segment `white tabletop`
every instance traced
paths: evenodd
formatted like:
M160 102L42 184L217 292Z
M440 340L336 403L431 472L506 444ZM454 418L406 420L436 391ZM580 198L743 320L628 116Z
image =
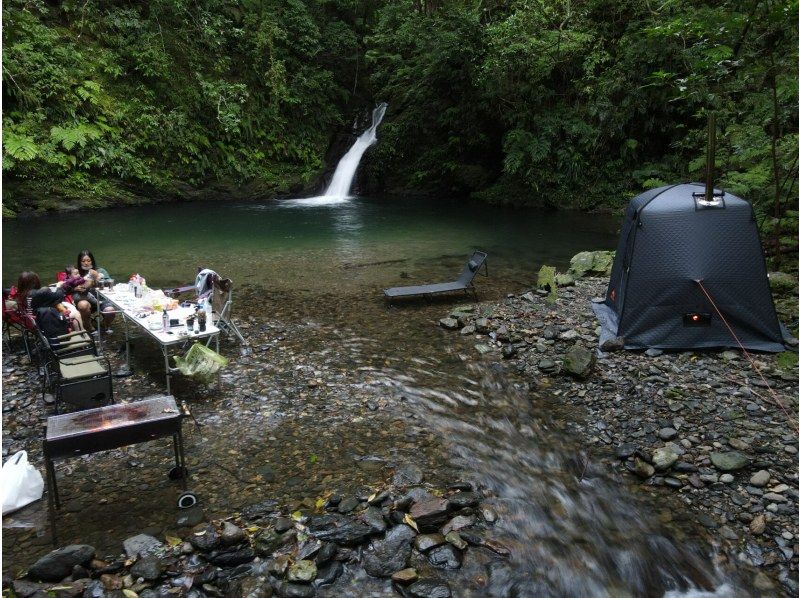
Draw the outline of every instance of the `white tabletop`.
M221 331L208 318L206 322L206 330L202 332L197 332L197 322L195 322L194 331L190 333L187 329L185 323L188 316L195 314L195 306L183 307L178 307L167 312L168 316L171 320L178 319L179 326L172 326L165 332L162 326L162 312L145 308L142 298L135 297L133 293L127 290L127 285L118 285L113 289L103 289L98 291L102 298L110 302L116 310L124 312L125 316L145 331L162 345L169 345L182 343L188 340L195 340L204 339L217 334Z

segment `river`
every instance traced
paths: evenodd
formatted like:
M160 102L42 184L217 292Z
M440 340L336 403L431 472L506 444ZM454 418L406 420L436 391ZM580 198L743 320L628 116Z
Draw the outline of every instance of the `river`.
M509 210L455 202L393 201L360 198L328 205L282 202L173 204L36 217L3 223L3 281L7 286L22 269L36 270L48 281L84 248L92 249L100 264L120 281L137 271L153 286L173 286L191 281L199 265L234 279L237 317L250 344L244 352L233 342L224 342L222 352L233 359L220 389L178 382L173 392L189 402L202 427L189 426L186 441L193 486L207 515L220 517L266 498L277 498L293 508L311 505L333 492L344 494L381 486L396 466L412 462L424 470L426 483L441 484L466 479L494 493L503 536L514 555L506 568L493 572L487 595L661 595L672 589L720 586L709 557L695 545L676 543L645 514L658 506L647 504L581 458L581 439L572 438L553 417L553 398L464 358L462 347L435 326L454 301L414 302L392 307L383 302L381 288L454 279L474 248L488 252L489 276L476 279L480 300L496 300L531 288L541 264L566 267L571 256L584 249L613 249L618 221L612 216ZM161 537L176 533L175 485L163 475L171 457L166 447L151 443L58 464L63 507L59 517L60 544L88 542L104 553L118 553L123 539L142 530ZM44 413L25 361L10 362L4 361L6 392L29 412L4 414L4 449L28 448L35 463L41 458L36 434L31 431ZM38 503L4 521L3 571L13 573L49 548L44 505ZM134 345L134 376L116 380L115 394L120 401L164 391L157 352L145 343ZM391 594L385 582L351 579L353 593ZM120 338L118 330L107 345L113 350Z

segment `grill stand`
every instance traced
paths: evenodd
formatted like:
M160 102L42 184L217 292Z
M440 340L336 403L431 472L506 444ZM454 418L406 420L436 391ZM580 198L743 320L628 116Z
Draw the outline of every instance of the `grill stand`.
M48 418L48 432L43 444L48 495L48 507L53 545L57 547L56 510L61 507L55 472L54 461L103 451L172 436L175 461L175 467L170 473L171 479L180 478L182 491L178 506L184 508L197 502L193 494L187 491L188 470L186 466L181 424L185 414L179 411L172 397L157 397L130 404L121 404L57 416ZM114 426L114 417L132 407L150 407L158 419L121 420ZM80 429L80 419L88 420L93 415L112 423L99 429ZM168 417L157 417L167 411Z

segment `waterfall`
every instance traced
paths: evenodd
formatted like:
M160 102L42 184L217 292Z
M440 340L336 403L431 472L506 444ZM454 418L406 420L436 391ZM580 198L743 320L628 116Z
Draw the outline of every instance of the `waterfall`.
M338 164L330 184L322 196L326 198L348 198L354 176L363 154L369 146L377 141L376 130L383 118L387 107L387 103L381 103L373 109L371 126L359 137Z

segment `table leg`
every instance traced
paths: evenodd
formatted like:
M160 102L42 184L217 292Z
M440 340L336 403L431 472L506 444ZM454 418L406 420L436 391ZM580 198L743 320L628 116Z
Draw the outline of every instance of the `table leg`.
M53 464L49 457L45 456L47 490L48 494L48 510L51 530L52 542L54 547L57 546L57 536L55 510L55 505L57 500L57 489Z
M188 469L185 463L185 458L184 454L182 432L180 428L173 436L174 447L176 460L176 466L181 473L181 483L183 491L187 490L187 480L189 476Z
M166 381L166 385L167 395L171 394L171 375L170 371L168 350L166 346L162 346L162 352L164 356L165 367Z

